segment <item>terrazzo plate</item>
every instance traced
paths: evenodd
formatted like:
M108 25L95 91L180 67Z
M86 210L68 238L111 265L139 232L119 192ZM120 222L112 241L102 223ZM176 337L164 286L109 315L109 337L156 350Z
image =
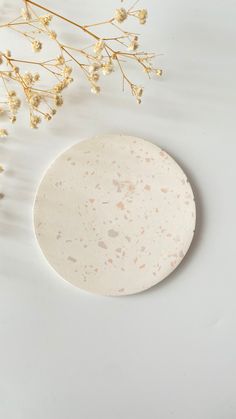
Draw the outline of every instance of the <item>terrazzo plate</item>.
M96 137L76 144L57 157L45 174L37 192L34 208L34 223L36 236L42 251L50 264L63 278L79 288L98 294L119 296L140 292L158 283L170 274L179 264L184 257L191 243L194 233L196 214L193 193L185 174L177 163L164 151L150 142L134 137L118 135Z

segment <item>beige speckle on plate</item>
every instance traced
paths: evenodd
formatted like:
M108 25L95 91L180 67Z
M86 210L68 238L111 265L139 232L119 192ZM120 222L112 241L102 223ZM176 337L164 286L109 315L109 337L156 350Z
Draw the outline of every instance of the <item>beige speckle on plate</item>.
M185 255L193 238L196 216L194 199L191 187L179 165L165 152L155 145L141 139L128 136L112 135L93 138L76 144L57 157L45 174L37 192L34 209L34 222L37 239L45 256L54 269L66 280L78 287L91 292L104 295L124 295L140 292L160 282L176 268Z

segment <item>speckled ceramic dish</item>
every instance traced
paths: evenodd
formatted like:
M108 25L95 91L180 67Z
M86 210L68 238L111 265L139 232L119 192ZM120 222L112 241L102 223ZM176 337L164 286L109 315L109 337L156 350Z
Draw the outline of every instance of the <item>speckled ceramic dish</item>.
M125 295L140 292L161 281L173 271L185 256L193 237L196 217L193 193L185 175L177 163L165 152L155 145L139 138L119 135L112 135L93 138L79 143L68 149L55 160L45 174L38 189L34 209L34 220L36 236L44 255L55 270L66 280L78 287L91 292L104 295Z

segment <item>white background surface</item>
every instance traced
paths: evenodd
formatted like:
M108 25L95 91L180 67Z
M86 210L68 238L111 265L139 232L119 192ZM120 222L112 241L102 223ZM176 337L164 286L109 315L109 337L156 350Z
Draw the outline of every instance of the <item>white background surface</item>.
M120 92L118 84L110 82L100 98L90 95L84 82L77 83L68 91L65 106L56 119L36 132L31 132L22 121L11 131L12 135L0 145L1 161L5 163L7 171L1 178L1 190L7 196L1 202L0 245L0 418L5 419L170 419L234 419L236 415L236 338L235 213L236 209L235 186L235 85L236 63L235 59L236 9L235 0L178 0L153 1L145 1L150 13L149 25L144 28L144 47L163 53L159 61L165 72L164 79L145 83L146 91L143 105L138 107L132 98ZM188 255L179 268L169 278L147 292L130 297L104 298L85 293L64 282L46 263L35 240L32 225L32 208L35 192L41 176L52 159L65 148L83 138L105 133L121 133L139 136L154 142L168 151L182 166L190 179L196 196L198 220L195 239ZM43 3L85 23L110 15L119 2L107 0L97 2L77 0L59 1L48 0ZM0 1L1 11L11 15L18 2ZM9 35L0 33L0 49L8 47ZM63 25L62 34L67 37L67 30ZM15 49L20 45L17 35Z

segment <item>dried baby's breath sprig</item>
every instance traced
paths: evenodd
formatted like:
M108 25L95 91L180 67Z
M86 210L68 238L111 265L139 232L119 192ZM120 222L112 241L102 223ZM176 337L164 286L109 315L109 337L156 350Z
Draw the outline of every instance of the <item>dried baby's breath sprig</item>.
M57 95L54 96L54 102L55 106L62 106L63 104L63 100L62 96L57 94Z
M107 75L111 74L114 70L113 62L112 59L108 59L108 61L104 62L102 65L102 71L103 75Z
M35 128L34 129L38 128L38 126L41 122L41 117L32 113L31 112L30 119L30 124L31 128ZM45 116L47 115L46 113Z
M163 70L161 69L156 69L156 74L158 77L162 76L163 72Z
M121 23L127 19L128 15L128 14L125 8L121 7L123 8L116 9L115 13L114 18L117 23Z
M40 15L39 20L44 26L48 26L50 23L53 17L51 14L49 14L47 15L41 16Z
M142 103L141 102L141 98L143 94L143 88L141 86L133 85L132 86L132 93L135 97L138 104Z
M73 72L78 67L90 85L90 89L93 94L99 94L101 90L99 83L100 77L109 75L115 71L119 71L122 77L123 89L126 84L138 103L142 102L143 88L130 80L127 73L128 63L135 63L150 77L151 73L157 76L162 76L162 70L154 67L152 63L155 54L140 50L140 36L123 28L129 18L135 18L138 23L142 25L146 23L148 14L146 9L135 9L137 2L129 8L123 7L116 9L112 17L104 21L85 25L73 21L31 0L24 0L24 6L20 12L20 16L8 23L0 25L0 29L4 28L21 34L31 46L31 48L37 59L27 60L17 57L13 51L0 49L0 78L5 94L5 99L1 100L0 106L0 112L7 114L11 122L15 122L23 100L28 105L30 125L34 129L38 127L43 118L49 122L56 113L56 108L63 105L63 92L73 81ZM60 19L71 25L87 37L90 45L86 48L80 48L76 45L67 45L60 39L60 35L51 27L54 19ZM42 50L44 50L46 42L54 42L55 48L55 57L46 61L38 59ZM114 36L106 35L104 30L108 27L114 31ZM8 131L4 128L0 128L0 137L6 136ZM42 87L41 80L44 80L46 74L48 87ZM103 36L99 35L97 30L103 27Z
M139 19L139 23L141 24L145 24L147 19L148 13L146 9L144 9L137 11L138 12L134 15Z
M42 49L42 44L41 42L37 40L33 40L31 43L33 51L34 52L40 52Z
M5 129L0 129L0 137L2 138L7 136L8 134L7 130Z
M147 10L145 9L133 10L133 7L127 10L123 7L115 10L114 20L118 23L122 23L130 16L137 18L140 24L145 24L147 20L148 14Z
M139 45L138 40L138 36L136 36L138 35L134 36L131 40L130 44L128 46L128 50L132 51L136 51L138 49Z

